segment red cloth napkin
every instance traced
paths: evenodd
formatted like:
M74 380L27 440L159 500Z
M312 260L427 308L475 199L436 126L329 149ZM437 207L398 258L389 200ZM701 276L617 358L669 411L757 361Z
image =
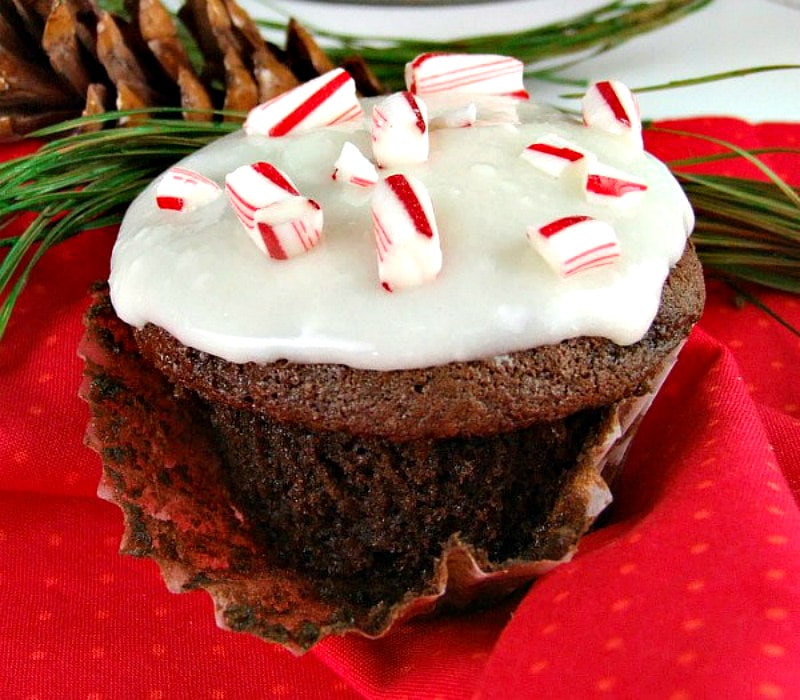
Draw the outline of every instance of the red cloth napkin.
M708 309L638 435L615 502L601 527L585 538L576 559L541 578L530 590L488 611L408 623L377 642L351 636L326 640L301 659L257 639L216 629L210 600L204 593L168 594L152 562L117 555L122 519L118 510L94 496L101 469L97 456L81 446L88 410L76 396L82 369L76 354L89 283L106 275L114 229L83 234L47 253L31 279L0 349L0 694L4 698L145 698L431 698L800 698L800 419L800 340L751 305L740 306L726 286L710 283ZM714 134L747 146L798 144L800 125L751 125L727 119L674 122L663 126ZM702 141L655 133L648 135L648 147L664 158L719 149ZM760 289L761 298L799 328L800 299ZM768 159L780 174L800 185L797 156L778 156ZM714 167L752 176L752 166L723 160Z

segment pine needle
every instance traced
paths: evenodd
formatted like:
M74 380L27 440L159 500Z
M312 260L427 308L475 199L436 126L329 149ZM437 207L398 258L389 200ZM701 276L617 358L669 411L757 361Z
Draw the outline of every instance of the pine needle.
M729 177L696 175L678 172L677 176L689 197L696 214L697 220L693 238L700 258L707 271L731 278L745 280L792 293L800 293L800 206L785 198L785 193L776 184Z
M785 181L758 156L772 153L793 154L800 160L800 149L784 148L749 150L719 138L680 130L652 127L650 131L703 140L726 150L722 153L672 161L668 164L686 192L695 211L696 223L693 238L700 258L707 271L731 279L744 280L788 292L800 293L800 191ZM718 175L705 175L688 172L684 168L717 161L722 158L738 158L746 160L764 175L766 181Z
M757 297L746 290L740 285L733 280L728 278L724 282L743 300L749 302L766 314L794 335L800 337L800 329L793 326Z
M0 264L0 339L5 332L14 306L37 262L49 248L85 230L119 222L129 204L146 185L176 161L240 126L234 122L198 122L159 118L158 112L147 111L158 116L135 126L121 126L105 130L74 133L76 128L106 120L116 120L136 115L136 112L121 112L72 120L36 133L35 138L54 138L34 153L0 164L0 246L8 249ZM31 214L35 216L20 235L7 235L8 229L21 218ZM173 110L162 110L163 116L170 117Z
M800 64L772 64L760 66L743 68L688 78L678 79L641 87L631 87L632 92L637 95L669 89L681 88L695 86L711 82L717 82L730 79L745 77L756 74L778 71L793 70L800 69ZM560 97L564 99L580 99L584 93L578 92L561 94ZM572 80L571 83L585 88L586 81Z

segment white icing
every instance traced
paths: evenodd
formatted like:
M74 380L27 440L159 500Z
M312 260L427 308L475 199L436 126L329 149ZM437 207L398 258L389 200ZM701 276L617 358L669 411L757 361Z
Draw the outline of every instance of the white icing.
M236 133L186 158L183 164L222 184L227 173L244 164L266 160L287 173L303 195L320 203L324 212L324 241L309 253L284 262L265 258L253 246L225 197L189 213L162 212L155 206L155 182L129 208L113 253L110 283L113 304L120 318L136 327L155 322L184 343L235 362L287 359L299 362L330 362L377 370L412 368L500 355L581 335L605 336L622 345L641 339L655 316L664 279L682 252L692 217L686 197L665 166L620 137L593 129L533 103L514 103L517 123L489 124L478 97L463 98L480 104L476 126L431 131L429 161L401 169L423 181L432 199L441 241L443 266L434 282L389 294L379 284L368 196L346 196L330 174L346 140L370 153L368 125L319 129L302 135L271 138ZM641 179L649 185L637 207L617 209L585 201L577 182L553 179L519 158L525 146L545 134L556 134L592 152L602 162ZM617 232L622 254L615 265L560 279L526 242L526 227L572 214L592 216L609 222ZM453 104L438 108L429 100L432 119Z

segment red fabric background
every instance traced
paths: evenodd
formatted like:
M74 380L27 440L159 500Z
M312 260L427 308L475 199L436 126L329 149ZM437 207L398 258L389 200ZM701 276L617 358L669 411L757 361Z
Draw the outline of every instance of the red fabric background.
M106 274L114 230L84 234L50 251L36 270L0 347L0 691L2 698L142 698L146 699L271 697L302 698L672 698L800 698L800 398L800 340L750 305L738 306L728 288L711 282L706 313L638 435L617 499L601 528L585 538L577 558L540 579L529 591L489 611L410 623L375 642L351 636L326 640L301 659L251 637L217 630L210 600L203 592L176 596L167 592L152 562L117 555L122 519L118 510L94 496L100 472L99 458L81 445L88 410L76 396L82 369L76 354L88 284ZM680 121L667 126L716 134L746 146L799 144L800 125L750 125L730 119ZM647 146L663 158L714 149L702 141L650 133ZM760 290L761 298L800 328L800 299ZM798 156L778 156L770 161L783 176L800 184ZM753 175L751 166L724 161L716 168Z

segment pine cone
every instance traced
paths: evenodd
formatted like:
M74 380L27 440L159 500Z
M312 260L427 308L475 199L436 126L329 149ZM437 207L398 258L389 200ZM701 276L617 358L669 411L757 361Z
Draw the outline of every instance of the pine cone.
M209 120L212 108L241 113L333 67L333 63L303 27L293 20L288 25L285 50L265 41L253 19L233 0L188 0L175 17L157 0L125 0L126 16L105 11L93 0L0 0L0 138L16 137L69 118L115 110L146 109L150 107L180 107L184 119ZM363 95L377 95L383 90L364 63L357 58L346 61ZM125 118L126 123L147 118L147 112ZM83 128L102 128L99 121Z

